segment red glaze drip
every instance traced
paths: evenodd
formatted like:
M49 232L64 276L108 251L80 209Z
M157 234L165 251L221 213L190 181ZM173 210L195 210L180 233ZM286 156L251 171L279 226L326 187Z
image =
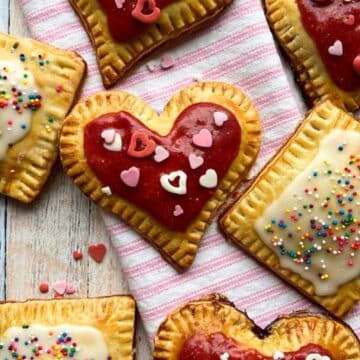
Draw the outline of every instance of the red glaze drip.
M92 121L85 127L84 146L86 157L89 165L104 186L109 186L113 193L130 201L150 214L161 223L173 230L183 230L194 220L216 189L207 189L199 185L199 178L210 168L217 172L219 182L225 175L238 153L241 139L241 129L234 115L222 106L208 103L200 103L191 106L184 110L178 117L169 136L161 137L147 128L131 115L124 112L113 114L108 114ZM131 136L136 130L148 135L158 145L165 147L170 153L170 157L161 163L156 163L152 156L141 158L130 157L127 153ZM164 190L160 183L160 176L180 169L187 174L187 194L183 195L172 194ZM110 128L118 129L122 137L123 147L121 152L112 152L105 149L101 137L102 130ZM136 166L140 169L140 180L137 188L131 188L125 185L120 179L120 172ZM213 143L212 148L202 148L195 146L192 142L192 137L205 127L212 133ZM204 164L193 171L190 167L188 157L192 153L203 156ZM221 128L214 124L214 114L216 110L228 114L228 119ZM175 217L173 213L176 205L180 205L184 211L182 215Z
M148 25L140 22L134 18L131 14L138 0L127 0L122 8L118 9L116 5L115 0L98 0L98 1L105 11L107 16L108 21L108 25L111 33L114 39L120 42L126 42L132 39L137 37L145 30ZM156 0L156 5L161 9L177 0Z
M262 355L253 349L249 349L239 344L234 340L225 336L221 333L216 333L209 336L198 335L194 336L185 342L178 358L178 360L219 360L221 355L225 353L229 354L229 360L273 360L273 357L267 357ZM284 360L305 360L307 355L312 354L318 354L323 356L327 355L331 359L333 359L328 352L318 345L310 344L301 348L295 352L288 353L284 353L285 356Z
M349 4L342 0L297 0L301 15L303 25L310 36L315 42L321 57L333 81L342 89L346 91L353 91L360 88L360 77L355 71L353 64L355 57L360 54L360 0L352 0ZM328 49L339 39L343 44L344 56L334 56L329 54ZM353 15L355 20L354 25L347 25L344 21L348 15Z

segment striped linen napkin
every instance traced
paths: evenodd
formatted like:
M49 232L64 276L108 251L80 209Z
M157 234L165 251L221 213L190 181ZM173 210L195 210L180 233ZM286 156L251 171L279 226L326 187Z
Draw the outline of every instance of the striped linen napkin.
M159 111L169 99L169 95L194 82L194 77L200 75L205 80L222 80L238 86L249 95L262 117L264 134L260 157L252 172L253 176L277 150L293 130L302 116L301 106L296 103L295 89L288 81L266 21L260 0L235 0L226 13L209 27L196 35L192 39L170 50L171 55L177 59L176 65L173 69L166 71L159 69L150 73L144 64L118 85L118 89L130 91L150 103ZM155 250L125 225L112 216L104 213L104 218L115 248L118 253L132 293L136 299L148 336L152 338L160 323L170 311L187 301L215 291L225 294L241 309L245 309L263 327L279 315L301 309L316 309L307 300L225 240L218 230L214 222L203 239L195 262L190 270L184 274L179 274L168 265ZM85 58L89 66L89 75L85 85L83 96L103 90L92 46L80 22L67 0L21 0L29 26L35 38L65 48L76 50ZM348 317L348 321L360 335L360 307ZM159 63L159 57L153 59Z

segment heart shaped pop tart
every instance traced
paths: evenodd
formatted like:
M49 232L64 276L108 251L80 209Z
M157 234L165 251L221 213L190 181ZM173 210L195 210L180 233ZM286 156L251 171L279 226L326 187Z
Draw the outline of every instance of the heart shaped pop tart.
M103 81L105 87L111 87L144 58L157 49L161 47L172 45L174 41L188 35L205 26L224 11L227 6L234 0L108 0L69 0L82 21L95 49L98 62ZM164 55L161 67L165 69L172 67L174 63L173 59Z
M195 256L200 241L217 210L245 176L256 158L260 145L261 127L258 115L250 101L241 91L227 84L210 82L189 87L174 96L160 116L141 100L127 93L121 92L99 93L79 103L65 121L60 141L61 157L65 169L83 191L102 207L115 213L155 246L168 261L181 271L190 266ZM218 122L220 112L222 121Z
M341 360L360 359L360 345L359 340L349 326L326 316L302 312L280 317L264 329L259 328L245 313L238 310L224 297L218 294L214 294L198 301L194 301L187 304L171 313L161 325L155 338L154 349L154 360Z
M314 102L328 95L336 95L340 103L352 111L359 109L360 103L360 0L265 0L268 20L286 53L289 57L306 94Z

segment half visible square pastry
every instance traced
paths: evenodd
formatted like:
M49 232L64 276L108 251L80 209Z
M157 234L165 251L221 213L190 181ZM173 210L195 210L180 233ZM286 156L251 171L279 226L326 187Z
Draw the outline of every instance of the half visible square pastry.
M160 326L154 344L154 360L233 360L238 359L249 360L360 360L360 341L348 326L327 316L302 312L293 313L287 316L281 316L263 330L257 326L245 313L238 310L223 296L216 294L200 300L191 302L172 312Z
M74 300L29 301L22 303L5 303L0 305L0 359L22 359L26 360L39 359L47 359L106 360L134 360L135 322L135 301L129 296L112 296L114 297Z
M260 146L261 127L258 115L250 100L238 89L228 84L208 82L186 88L172 98L160 116L139 98L124 92L107 92L97 94L79 103L64 122L60 143L61 158L65 169L82 191L102 207L116 214L159 250L164 257L179 270L186 270L194 260L200 241L216 212L230 194L244 178L255 160Z
M178 39L191 34L218 16L233 0L105 0L69 0L82 21L95 49L98 63L105 88L109 88L115 84L141 60L158 48L171 45Z
M29 39L23 39L0 33L0 193L4 194L27 203L32 201L38 195L47 179L53 164L57 156L57 149L59 133L63 120L72 106L85 73L86 66L83 60L75 53L57 49L45 44Z
M314 108L294 134L274 158L270 161L250 187L220 220L220 225L229 238L262 263L307 296L334 314L342 317L360 300L360 123L329 101L324 101Z
M267 17L272 28L282 47L291 60L294 69L306 95L314 102L323 97L330 94L336 95L339 99L349 110L353 111L359 108L360 102L360 1L354 0L265 0Z

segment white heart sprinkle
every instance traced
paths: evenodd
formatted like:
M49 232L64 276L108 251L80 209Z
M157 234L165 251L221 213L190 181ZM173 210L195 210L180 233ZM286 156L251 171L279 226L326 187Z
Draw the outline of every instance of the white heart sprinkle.
M120 152L122 149L122 139L120 134L118 133L116 133L113 142L110 144L104 143L104 148L105 148L110 151L116 152Z
M179 171L175 171L170 173L171 174L165 174L161 176L160 181L161 185L163 189L169 192L174 194L183 195L187 193L187 177L186 173L180 170ZM171 182L175 181L179 177L179 181L178 186L176 186L172 185Z
M189 163L192 170L196 169L202 166L204 162L204 160L202 156L198 156L192 153L189 156Z
M104 187L101 189L102 193L108 196L111 196L112 194L111 188L108 186L106 187Z
M202 187L211 189L216 187L218 182L218 177L216 171L213 169L208 169L205 174L201 176L199 182Z
M328 49L329 54L335 56L342 56L343 54L343 45L341 41L340 40L336 40L333 45L331 45Z
M155 151L155 153L154 158L155 162L159 163L167 159L170 155L169 151L164 148L165 147L160 146L156 146Z
M214 112L214 120L216 125L220 127L227 121L228 121L228 115L226 113L220 112Z

